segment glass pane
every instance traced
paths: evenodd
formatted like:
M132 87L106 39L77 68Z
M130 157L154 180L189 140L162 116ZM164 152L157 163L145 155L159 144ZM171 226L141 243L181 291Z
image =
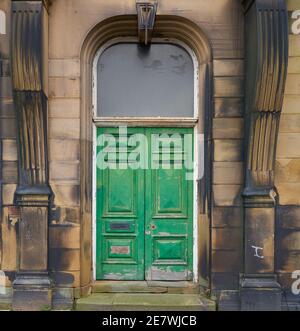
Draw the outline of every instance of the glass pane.
M101 55L97 64L98 74L97 90L98 95L97 116L105 117L110 116L163 117L193 117L194 113L194 73L193 60L186 50L179 46L172 44L153 44L148 48L146 48L134 43L120 43L107 48Z

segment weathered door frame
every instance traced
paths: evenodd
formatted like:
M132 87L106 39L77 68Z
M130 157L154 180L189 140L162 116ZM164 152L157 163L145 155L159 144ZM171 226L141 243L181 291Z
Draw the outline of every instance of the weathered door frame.
M201 172L201 168L204 169L204 151L201 152L201 146L204 141L203 133L197 136L199 117L199 66L197 58L192 49L183 42L173 38L153 38L152 43L171 43L180 46L186 50L192 58L194 66L194 114L193 118L174 118L170 117L162 119L154 118L132 117L128 118L122 117L97 117L97 64L102 53L109 47L118 43L138 43L138 38L114 38L101 46L97 52L93 61L93 70L92 85L93 89L92 96L93 124L93 188L92 211L92 257L93 281L96 281L96 202L96 166L96 155L97 127L117 127L120 125L126 125L129 127L179 127L189 127L194 128L194 151L195 167L193 191L193 281L198 283L198 257L199 247L198 224L198 209L199 193L197 189L197 179Z

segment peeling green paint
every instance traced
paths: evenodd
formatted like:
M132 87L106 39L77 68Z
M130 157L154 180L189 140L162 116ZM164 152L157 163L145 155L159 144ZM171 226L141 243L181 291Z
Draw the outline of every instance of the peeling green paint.
M185 135L193 136L193 129L185 128L127 128L127 134L119 136L119 128L99 128L97 134L98 138L103 134L110 134L115 138L120 149L116 154L117 168L97 169L97 279L116 280L191 280L193 276L192 272L193 258L192 254L193 240L193 180L187 180L187 170L184 165L184 158L177 160L178 153L184 156L185 150L183 152ZM148 143L145 147L148 156L159 155L158 166L154 168L151 157L146 158L148 163L146 169L133 169L124 165L129 154L134 152L134 148L127 140L135 134L143 134ZM182 141L181 147L175 144L170 137L173 135L177 135ZM101 151L108 146L98 146L97 147L97 160ZM169 143L169 151L165 153L165 142ZM170 168L166 168L162 165L170 161ZM108 155L104 161L110 162ZM111 162L116 162L113 157Z

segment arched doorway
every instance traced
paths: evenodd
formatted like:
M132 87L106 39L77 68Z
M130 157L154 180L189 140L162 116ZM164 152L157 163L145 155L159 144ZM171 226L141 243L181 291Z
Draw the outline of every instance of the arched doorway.
M96 168L94 179L95 204L94 209L95 235L94 252L96 279L123 280L192 280L197 278L196 262L193 269L193 262L197 261L197 219L193 216L197 213L196 196L193 191L196 170L193 163L193 154L199 154L198 140L194 133L198 120L198 101L196 97L198 64L195 56L190 50L190 54L181 46L170 42L154 40L150 47L144 47L133 41L118 41L100 49L94 61L94 86L93 120L97 138L94 145L96 158L93 163ZM198 161L198 167L204 168Z
M94 138L93 123L103 128L123 124L142 129L158 127L176 128L181 127L190 128L194 135L204 141L202 155L204 157L203 174L197 174L196 179L192 182L194 189L194 199L190 213L195 216L192 222L190 234L184 232L183 237L192 237L196 238L190 252L184 248L185 253L193 256L189 261L180 264L191 265L184 273L179 269L178 279L188 279L201 280L203 284L208 285L209 277L209 216L210 194L210 109L211 99L210 95L211 77L211 56L209 44L199 27L185 19L178 17L158 16L153 36L155 45L172 45L185 52L183 45L193 53L199 67L194 67L193 74L195 78L193 82L195 88L192 87L193 103L197 108L197 116L180 116L182 120L179 124L175 116L171 116L166 120L145 113L140 123L136 116L123 116L128 118L121 120L112 119L109 113L93 119L91 108L95 107L96 93L92 86L95 64L94 60L98 52L103 54L104 49L112 50L112 46L108 48L109 43L116 43L116 38L127 38L127 44L133 43L137 48L136 16L124 16L113 18L102 22L91 31L85 41L82 51L82 75L83 79L81 93L81 158L82 162L81 179L82 238L81 271L81 280L82 286L90 284L91 279L98 278L95 272L97 266L92 264L92 238L94 233L94 243L97 230L96 224L92 232L93 222L93 194L93 181L90 175L94 170L94 178L96 177L92 149L92 142ZM118 251L126 255L130 250L130 244L124 246L117 243L108 247L108 243L102 250L108 249L111 253ZM181 252L185 244L180 243L173 251ZM195 154L196 161L200 159L199 150ZM100 278L110 279L110 276L102 276L100 271ZM157 279L169 279L166 274ZM97 256L96 250L95 245L93 254ZM158 232L169 232L162 229ZM91 265L94 273L90 273ZM116 45L120 45L120 40ZM130 228L130 224L125 226ZM125 113L120 115L129 115Z

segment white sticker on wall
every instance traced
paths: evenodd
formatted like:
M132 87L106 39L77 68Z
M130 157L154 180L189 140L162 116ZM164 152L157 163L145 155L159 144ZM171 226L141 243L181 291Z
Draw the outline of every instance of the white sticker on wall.
M300 34L300 10L296 10L292 12L291 18L294 20L292 24L291 29L293 34L296 35Z
M5 35L6 33L6 15L4 11L0 10L0 34L1 34Z
M0 295L5 295L6 293L6 279L4 271L0 270Z

